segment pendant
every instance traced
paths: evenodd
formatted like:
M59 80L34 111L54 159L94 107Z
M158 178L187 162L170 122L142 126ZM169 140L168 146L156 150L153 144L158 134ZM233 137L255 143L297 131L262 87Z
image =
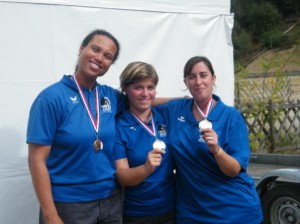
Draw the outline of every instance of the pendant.
M212 123L206 119L205 119L201 121L200 120L199 125L200 131L203 129L209 128L212 129Z
M94 150L98 151L103 149L103 144L101 140L97 139L96 139L93 144Z
M164 142L160 140L156 139L154 143L153 144L153 148L156 149L165 150L166 146Z

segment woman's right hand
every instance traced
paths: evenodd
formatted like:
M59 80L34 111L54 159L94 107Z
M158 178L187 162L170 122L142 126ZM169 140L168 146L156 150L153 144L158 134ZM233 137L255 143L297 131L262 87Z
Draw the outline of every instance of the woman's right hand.
M161 164L162 158L162 154L164 154L166 153L165 150L158 149L154 149L148 153L147 159L145 165L147 169L151 170L152 173L155 169L155 167L159 166Z
M46 224L64 224L64 223L58 215L54 215L56 216L50 217L49 218L45 220Z

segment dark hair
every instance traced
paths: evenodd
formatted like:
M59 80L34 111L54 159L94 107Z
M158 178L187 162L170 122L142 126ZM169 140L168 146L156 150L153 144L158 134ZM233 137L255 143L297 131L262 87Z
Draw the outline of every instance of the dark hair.
M97 35L101 35L105 36L109 38L113 41L116 46L117 50L115 55L114 56L113 62L115 62L117 59L119 55L120 47L120 45L117 39L110 33L102 29L96 29L87 35L83 40L81 44L81 46L86 47L93 38L93 37Z
M207 58L203 56L195 56L191 58L186 62L186 63L184 67L184 78L186 78L186 76L190 74L192 69L196 63L201 62L203 62L208 68L214 77L214 70L211 63L208 58Z

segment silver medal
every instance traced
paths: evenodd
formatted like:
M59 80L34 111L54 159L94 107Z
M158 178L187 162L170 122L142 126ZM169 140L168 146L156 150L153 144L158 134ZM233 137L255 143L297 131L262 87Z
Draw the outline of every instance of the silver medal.
M153 144L153 148L156 149L165 150L166 146L164 142L160 140L156 139L154 143Z
M212 129L212 123L206 119L205 119L201 121L200 120L199 125L200 131L203 129L209 128Z

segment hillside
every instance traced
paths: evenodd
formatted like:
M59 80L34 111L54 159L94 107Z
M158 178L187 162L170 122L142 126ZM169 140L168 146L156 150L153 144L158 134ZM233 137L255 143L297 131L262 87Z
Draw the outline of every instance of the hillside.
M300 45L298 44L297 44L287 49L280 49L266 50L261 53L258 57L246 66L247 71L252 72L250 73L255 73L274 72L280 70L280 71L289 72L300 71Z
M280 70L283 71L287 71L291 72L298 71L300 72L300 18L295 25L291 27L287 25L287 30L285 35L290 39L293 44L281 47L280 49L274 49L266 50L268 49L263 49L245 66L247 71L250 73L257 73L272 72Z

